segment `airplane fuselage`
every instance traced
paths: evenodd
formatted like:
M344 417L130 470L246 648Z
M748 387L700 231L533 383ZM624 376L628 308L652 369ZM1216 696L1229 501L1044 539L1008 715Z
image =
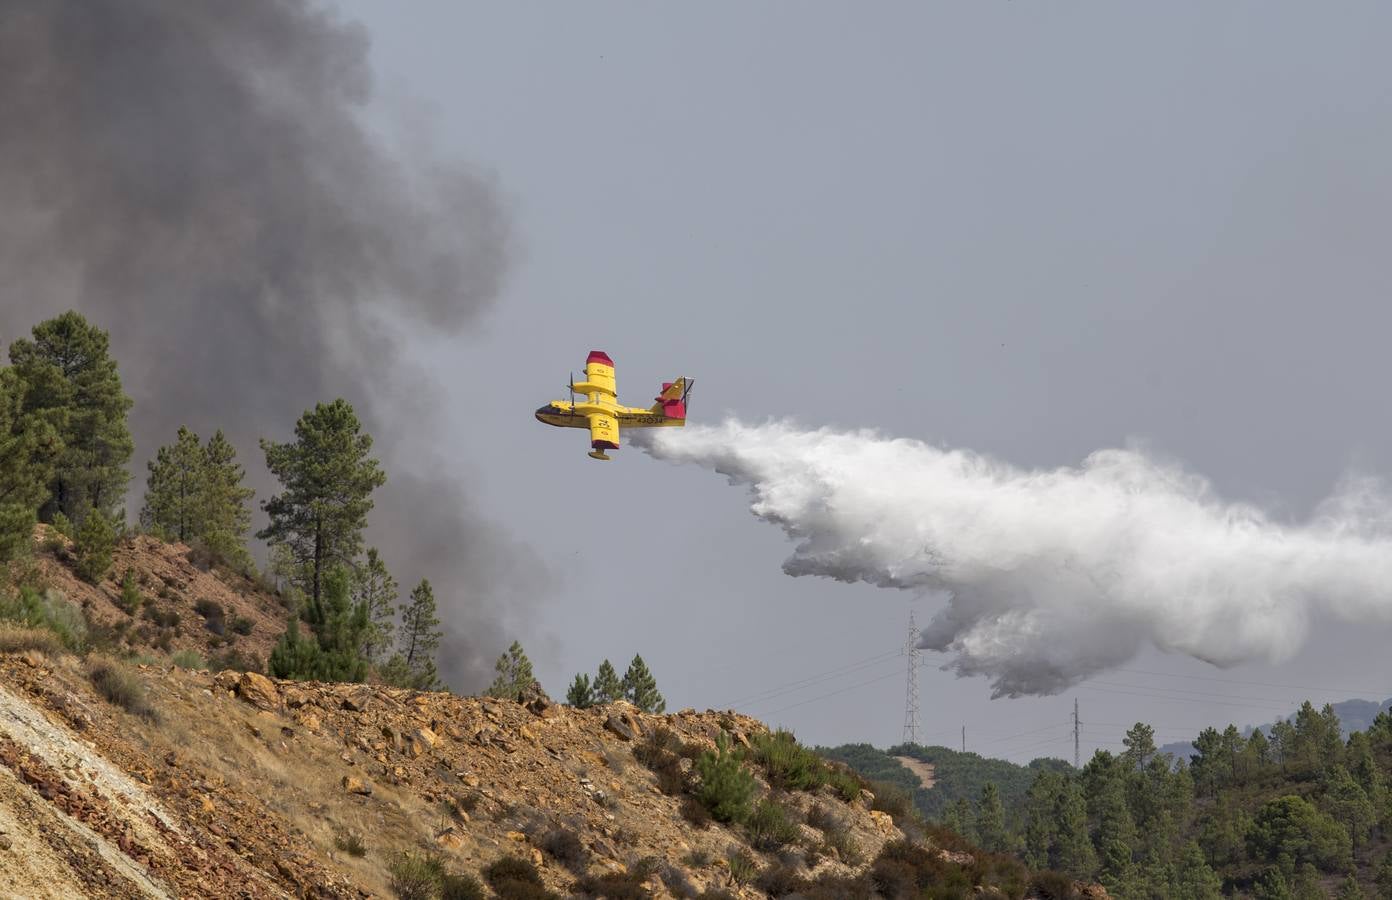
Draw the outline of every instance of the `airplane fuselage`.
M668 417L644 408L636 408L604 403L601 398L599 402L591 401L572 403L568 401L553 401L537 409L535 413L536 419L546 424L561 427L589 428L588 415L599 413L613 416L622 427L659 427L684 425L684 418Z

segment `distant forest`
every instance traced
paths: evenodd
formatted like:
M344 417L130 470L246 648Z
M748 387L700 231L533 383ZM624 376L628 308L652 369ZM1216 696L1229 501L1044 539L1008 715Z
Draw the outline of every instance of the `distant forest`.
M920 811L989 849L1019 854L1029 866L1100 881L1117 900L1208 900L1224 896L1280 900L1392 898L1392 714L1385 704L1357 701L1318 709L1307 701L1291 718L1244 733L1235 726L1205 729L1194 739L1192 753L1179 757L1156 748L1153 729L1140 722L1127 732L1122 753L1100 750L1078 770L1060 760L1038 759L1025 766L940 747L899 746L882 751L862 743L818 750L825 756L845 762L886 791L908 794ZM934 764L937 784L927 791L893 756L908 756ZM1346 710L1353 722L1341 722L1337 709Z

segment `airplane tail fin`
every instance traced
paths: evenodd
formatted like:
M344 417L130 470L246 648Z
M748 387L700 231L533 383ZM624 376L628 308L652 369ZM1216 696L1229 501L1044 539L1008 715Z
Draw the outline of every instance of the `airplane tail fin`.
M674 381L663 383L662 390L657 398L652 411L663 415L668 418L680 419L684 420L686 416L686 402L690 387L693 382L685 377L680 377Z

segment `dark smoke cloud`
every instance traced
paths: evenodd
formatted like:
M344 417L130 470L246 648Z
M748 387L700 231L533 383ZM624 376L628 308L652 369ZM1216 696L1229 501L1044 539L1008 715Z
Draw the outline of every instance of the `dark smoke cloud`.
M202 433L221 426L236 443L251 472L260 473L259 436L287 437L297 415L315 402L343 395L358 407L379 439L390 481L379 494L372 538L403 582L431 577L453 639L441 663L458 687L476 687L506 642L501 630L507 607L536 584L528 555L474 519L431 430L435 386L405 359L411 331L450 334L468 328L498 295L510 253L508 222L490 180L465 166L388 148L366 130L360 117L373 89L366 31L322 8L293 0L0 0L0 331L6 341L60 310L75 307L109 330L135 407L132 416L138 444L134 495L143 483L143 460L184 422Z

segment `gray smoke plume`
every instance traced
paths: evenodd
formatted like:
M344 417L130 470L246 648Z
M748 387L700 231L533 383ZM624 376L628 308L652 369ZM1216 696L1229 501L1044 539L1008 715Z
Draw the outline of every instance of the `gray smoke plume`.
M475 520L432 429L436 384L406 361L405 342L413 332L452 334L468 328L498 295L510 250L509 226L491 181L463 165L393 149L371 134L361 119L372 90L366 31L313 4L292 0L0 0L0 329L6 342L44 318L75 307L109 331L130 394L137 445L134 496L143 484L143 461L183 423L204 434L223 427L254 475L262 472L257 437L288 438L297 415L315 402L342 396L357 406L377 440L390 480L378 496L371 537L402 582L431 578L449 632L441 669L456 687L477 687L507 641L500 631L506 608L536 584L529 555ZM272 488L260 474L258 497Z
M1204 478L1135 450L1110 449L1093 452L1080 467L1026 471L975 453L863 432L800 429L782 422L754 426L728 420L724 425L653 431L640 445L657 458L703 465L750 489L753 514L782 528L797 545L782 567L790 576L813 575L892 588L940 592L946 604L923 632L920 646L952 655L945 669L991 678L996 695L1049 694L1129 660L1147 643L1223 666L1254 660L1281 661L1297 651L1320 614L1371 624L1392 622L1392 505L1377 479L1351 477L1303 523L1282 523L1256 507L1222 500Z

